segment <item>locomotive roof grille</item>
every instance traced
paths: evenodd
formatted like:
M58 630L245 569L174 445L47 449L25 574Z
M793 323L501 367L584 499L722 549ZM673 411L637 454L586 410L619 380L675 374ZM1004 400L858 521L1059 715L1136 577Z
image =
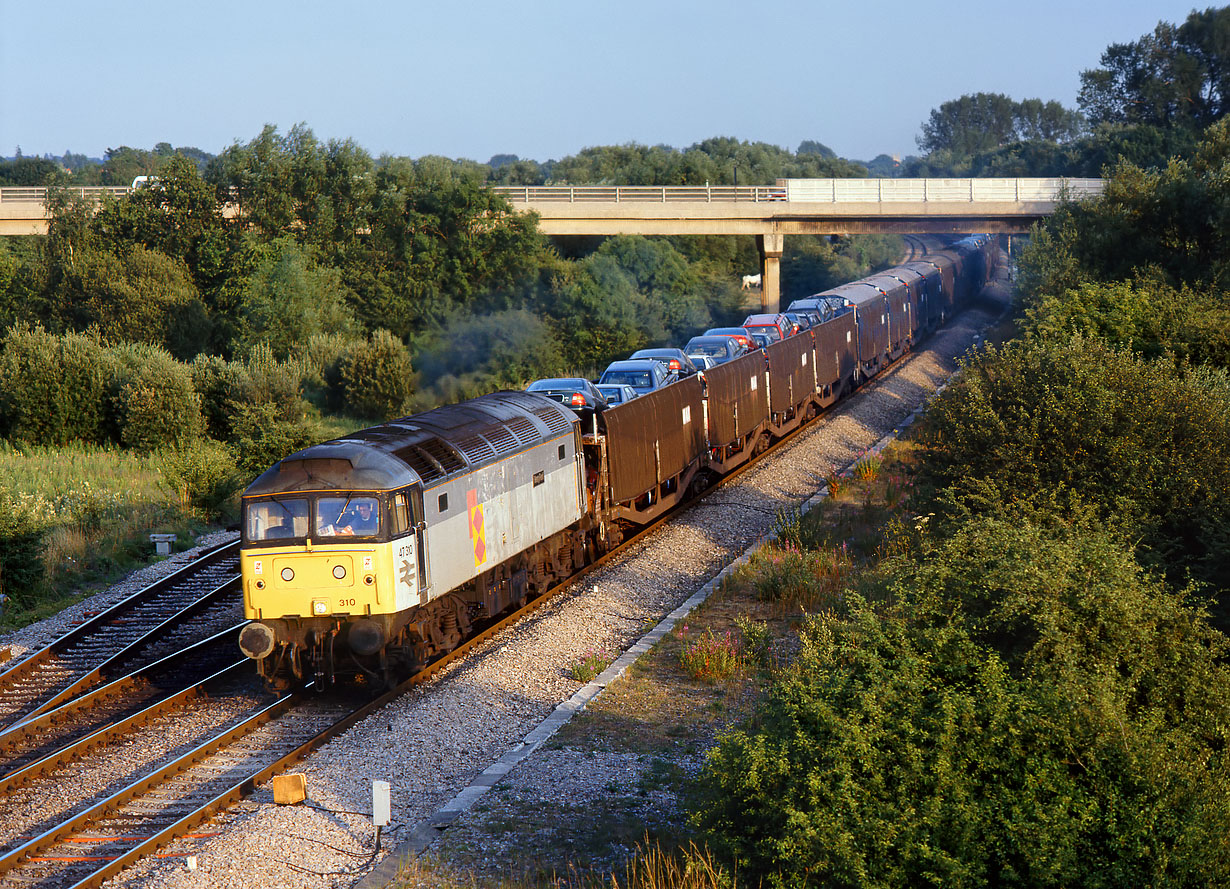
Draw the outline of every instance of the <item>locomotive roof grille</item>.
M441 464L433 458L431 454L416 445L411 445L392 451L393 455L407 463L425 483L442 478L447 474Z
M498 457L515 452L519 446L517 439L510 430L503 426L498 426L484 431L485 435Z
M458 440L453 444L458 450L471 464L478 465L495 458L495 452L490 442L482 436L475 434Z
M516 416L507 421L507 425L523 446L541 441L542 435L530 420L521 416Z
M567 432L571 425L568 420L557 411L547 408L538 407L533 410L534 414L544 421L551 432L556 433L562 433Z

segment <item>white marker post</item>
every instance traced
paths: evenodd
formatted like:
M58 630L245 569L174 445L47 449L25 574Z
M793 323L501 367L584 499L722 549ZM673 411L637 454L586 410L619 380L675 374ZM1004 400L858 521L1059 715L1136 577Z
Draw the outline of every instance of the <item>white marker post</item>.
M381 829L391 823L391 795L389 781L373 780L372 785L373 807L373 821L376 831L376 851L380 848Z

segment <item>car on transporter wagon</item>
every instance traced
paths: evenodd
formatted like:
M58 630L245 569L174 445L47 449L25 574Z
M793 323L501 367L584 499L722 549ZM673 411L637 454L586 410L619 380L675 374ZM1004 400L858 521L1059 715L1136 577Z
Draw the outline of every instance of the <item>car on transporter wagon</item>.
M629 359L612 362L598 379L598 385L621 384L631 386L641 396L674 382L679 378L668 371L666 366L661 360L649 358L647 359Z

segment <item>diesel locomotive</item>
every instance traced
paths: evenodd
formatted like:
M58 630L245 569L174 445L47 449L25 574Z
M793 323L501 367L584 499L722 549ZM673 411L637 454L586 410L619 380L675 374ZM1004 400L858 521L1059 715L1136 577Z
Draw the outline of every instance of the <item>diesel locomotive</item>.
M537 596L623 541L628 529L647 524L865 383L962 307L990 279L997 255L993 239L973 235L936 254L792 303L787 311L809 311L823 320L805 331L607 410L587 423L557 401L528 392L498 392L379 425L290 454L262 474L243 493L241 567L246 624L239 645L273 687L362 675L387 685L459 644L473 625Z

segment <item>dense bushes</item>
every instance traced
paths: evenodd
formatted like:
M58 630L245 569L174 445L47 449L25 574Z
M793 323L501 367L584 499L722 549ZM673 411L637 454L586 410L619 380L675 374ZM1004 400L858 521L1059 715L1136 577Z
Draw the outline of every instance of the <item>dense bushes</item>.
M1114 535L1089 527L1041 527L1018 520L977 519L919 564L902 563L890 580L899 609L886 615L856 604L851 619L820 616L808 621L799 658L780 677L752 723L724 738L706 766L696 820L733 859L743 880L783 886L1181 886L1218 884L1230 879L1230 858L1221 839L1230 828L1226 750L1230 708L1220 691L1228 679L1226 641L1164 585L1144 574Z
M348 414L383 420L404 415L410 398L416 386L409 354L403 343L387 331L379 330L368 341L358 341L343 353L338 363L338 371L340 394Z
M38 328L18 324L7 332L0 355L0 427L4 437L16 441L60 446L71 441L97 442L105 439L109 388L115 370L112 356L95 338L74 334L58 337Z
M111 385L111 403L118 441L125 447L142 452L150 452L162 447L186 444L195 440L203 433L205 422L201 407L202 398L194 389L190 369L157 347L131 345L111 350L117 357L117 370Z
M1225 548L1224 529L1230 521L1230 388L1225 373L1206 371L1177 372L1170 362L1143 360L1095 341L1078 337L1054 342L1028 341L985 352L966 361L962 376L928 411L923 439L931 446L925 465L933 484L947 491L948 511L962 520L970 514L997 510L1010 503L1085 505L1107 519L1113 518L1140 537L1140 557L1180 582L1187 572L1225 591L1230 575L1230 551Z

